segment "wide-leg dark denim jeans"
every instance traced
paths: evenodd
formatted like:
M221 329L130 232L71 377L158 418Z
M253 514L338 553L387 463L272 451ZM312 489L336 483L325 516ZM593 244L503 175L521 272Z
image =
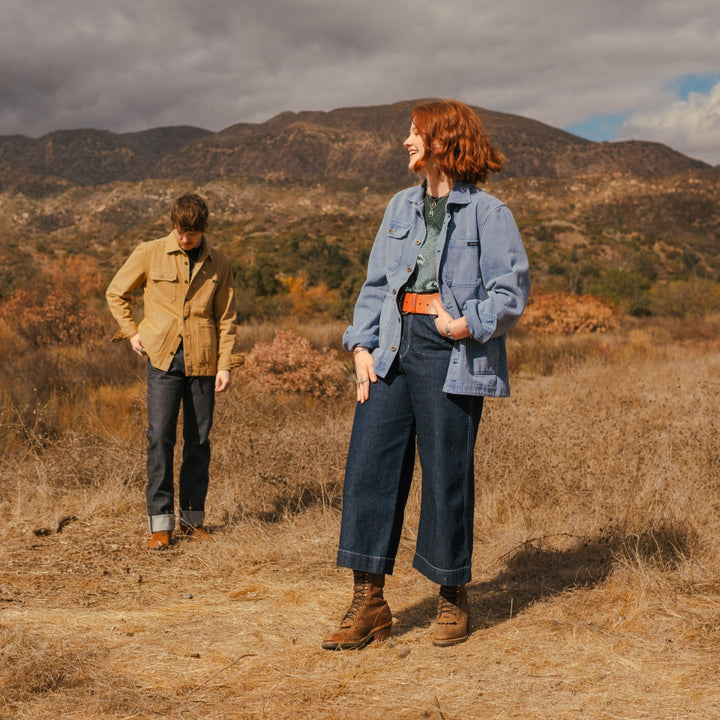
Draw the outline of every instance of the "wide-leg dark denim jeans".
M483 405L483 397L449 395L442 391L450 359L452 343L437 333L432 315L403 315L402 340L398 356L387 376L371 386L369 400L357 405L346 466L338 560L340 566L373 573L392 574L399 544L406 503L413 475L416 441L422 473L421 507L413 567L434 582L445 586L470 582L473 541L474 500L474 448Z
M167 372L160 371L148 363L147 384L147 408L148 422L147 471L148 481L146 493L149 523L151 532L173 529L175 524L174 503L174 480L173 463L179 413L181 404L183 409L183 452L179 480L179 505L181 522L193 525L202 525L204 518L204 509L209 480L210 446L209 435L212 427L215 397L215 378L211 376L186 376L183 351L181 346Z

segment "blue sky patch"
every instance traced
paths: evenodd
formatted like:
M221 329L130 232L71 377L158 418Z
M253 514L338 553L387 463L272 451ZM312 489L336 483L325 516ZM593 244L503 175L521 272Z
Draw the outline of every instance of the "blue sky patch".
M628 116L629 113L617 113L613 114L601 114L595 115L581 122L565 126L564 130L580 137L597 142L614 140L616 132Z
M708 94L717 83L720 82L720 72L716 73L690 74L675 79L668 86L677 96L679 100L687 100L690 93L695 92L703 94Z

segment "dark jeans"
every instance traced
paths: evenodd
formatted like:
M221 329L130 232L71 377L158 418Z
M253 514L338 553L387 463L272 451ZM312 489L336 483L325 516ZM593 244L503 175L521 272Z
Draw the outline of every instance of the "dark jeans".
M202 525L204 518L204 509L209 480L210 446L209 435L212 426L215 396L215 378L211 376L186 376L183 351L181 346L167 372L160 371L148 363L147 386L148 443L147 450L147 507L151 532L173 529L175 524L174 505L174 482L173 463L180 405L183 409L183 453L179 479L179 502L181 522L193 525Z
M338 565L381 575L392 573L400 539L405 508L413 475L416 441L422 473L421 507L413 567L434 582L445 586L470 582L473 539L474 502L474 448L483 405L483 397L448 395L442 389L450 360L451 342L437 333L432 315L403 315L402 339L398 357L386 377L371 385L369 400L357 405L346 466Z

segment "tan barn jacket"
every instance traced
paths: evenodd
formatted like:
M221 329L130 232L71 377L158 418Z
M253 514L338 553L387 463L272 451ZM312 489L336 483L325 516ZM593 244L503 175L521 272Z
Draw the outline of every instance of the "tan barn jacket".
M139 244L116 274L106 291L106 297L110 310L121 329L111 340L117 342L132 338L138 331L152 366L166 372L181 342L184 350L186 375L201 376L216 375L219 370L229 370L239 363L232 353L236 332L233 279L230 262L226 256L208 245L205 240L191 280L189 276L189 259L177 243L175 233L163 238ZM138 322L132 309L133 293L143 287L144 318Z

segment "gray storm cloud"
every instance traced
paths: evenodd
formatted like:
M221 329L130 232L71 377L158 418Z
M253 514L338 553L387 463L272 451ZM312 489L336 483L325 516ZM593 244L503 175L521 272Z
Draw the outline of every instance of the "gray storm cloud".
M569 0L498 2L486 0L410 0L350 2L346 0L284 0L249 3L221 0L200 3L183 0L26 0L0 6L0 134L38 135L60 128L96 127L121 132L167 125L193 125L216 131L238 122L259 122L285 110L326 110L347 106L380 104L419 97L454 96L481 107L524 115L563 128L599 114L621 114L628 118L621 133L665 141L684 152L692 135L694 155L712 155L715 134L702 141L696 113L680 112L668 88L678 76L720 72L720 4L706 0L688 0L684 3ZM712 119L713 103L706 96L704 113Z

